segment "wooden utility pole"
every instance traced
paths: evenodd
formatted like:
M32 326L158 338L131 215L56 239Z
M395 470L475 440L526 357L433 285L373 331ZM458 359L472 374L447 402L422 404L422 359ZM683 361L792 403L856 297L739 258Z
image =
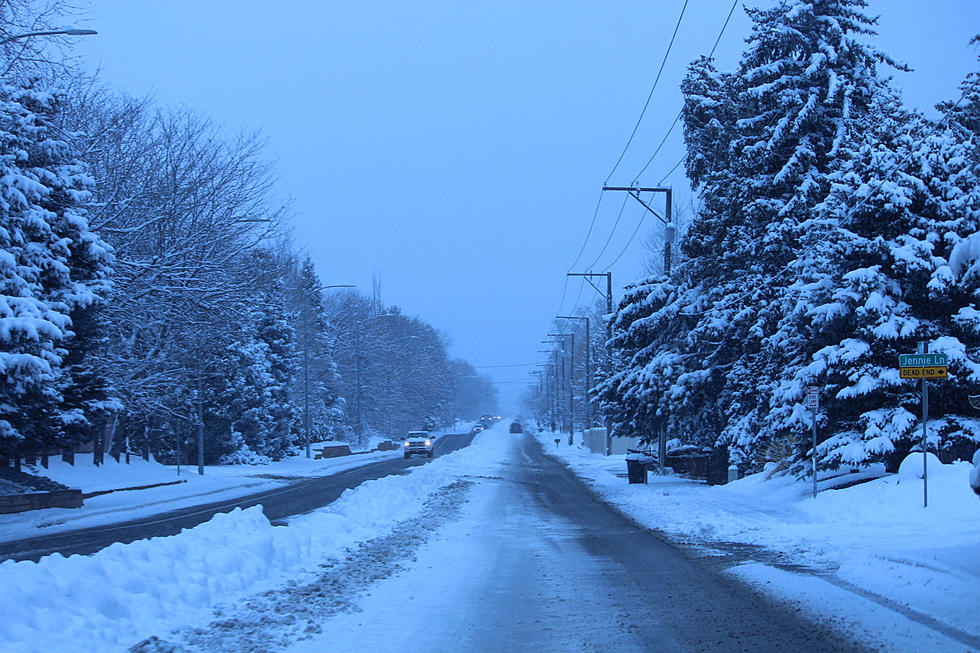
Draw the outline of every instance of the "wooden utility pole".
M587 423L587 428L591 428L594 422L594 408L591 399L592 384L593 384L591 368L591 346L590 319L586 316L566 316L558 315L557 319L573 320L584 321L585 327L586 352L585 357L586 378L585 381L585 390L583 415Z
M664 265L664 274L669 276L672 262L672 243L676 234L676 228L672 220L672 187L641 187L637 185L625 187L611 186L603 186L602 191L626 192L638 202L650 213L659 219L665 226ZM639 196L643 192L661 193L665 194L665 214L663 217ZM659 433L658 449L659 467L660 473L664 474L666 451L666 441L667 437L666 428Z
M612 276L611 272L598 273L586 272L584 273L568 273L567 276L572 277L583 277L599 294L603 294L606 298L607 314L611 317L607 320L606 327L607 334L606 341L606 353L607 373L611 375L612 369L611 343L612 335ZM604 425L606 429L606 456L611 455L611 446L612 430L611 419L607 414L604 418ZM604 294L592 281L596 277L606 277L606 289Z
M575 342L575 334L574 333L549 333L548 335L552 337L571 337L571 343L569 371L567 378L569 389L569 420L568 424L569 434L569 446L573 446L574 434L574 364ZM562 340L562 349L564 352L564 340ZM564 358L563 360L563 371L564 369Z

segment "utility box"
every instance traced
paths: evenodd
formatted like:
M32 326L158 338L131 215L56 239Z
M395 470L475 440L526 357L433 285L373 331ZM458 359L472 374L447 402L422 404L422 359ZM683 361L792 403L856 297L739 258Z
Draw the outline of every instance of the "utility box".
M584 432L584 439L586 447L593 453L605 455L606 449L606 428L590 428Z

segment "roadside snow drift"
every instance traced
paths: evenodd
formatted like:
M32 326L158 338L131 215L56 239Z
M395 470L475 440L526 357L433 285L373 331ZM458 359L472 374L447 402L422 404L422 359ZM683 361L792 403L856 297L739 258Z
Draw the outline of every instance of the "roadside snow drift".
M6 561L0 565L0 615L0 640L4 651L86 651L128 648L149 634L168 632L175 627L208 623L216 605L229 603L314 571L325 557L338 554L353 543L385 534L394 523L414 516L430 494L465 475L491 473L503 454L505 440L492 430L479 434L471 446L440 457L405 474L370 481L348 491L327 508L293 519L287 527L272 526L258 506L215 516L212 520L174 536L113 545L89 557L50 555L37 563Z

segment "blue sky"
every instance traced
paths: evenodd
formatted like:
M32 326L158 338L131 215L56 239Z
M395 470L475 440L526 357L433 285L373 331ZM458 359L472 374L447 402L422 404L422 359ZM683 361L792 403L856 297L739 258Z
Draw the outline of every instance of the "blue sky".
M574 1L420 2L246 1L235 2L96 0L79 24L99 30L99 35L77 39L78 53L109 83L134 95L152 94L160 104L192 106L232 129L258 129L269 139L268 155L278 161L278 192L293 199L295 240L311 254L325 283L353 283L370 294L372 276L380 276L384 300L431 322L452 339L453 353L479 366L533 363L563 294L566 272L583 243L602 184L626 142L660 65L683 1L597 3ZM927 110L938 100L955 97L957 84L976 64L977 50L967 43L980 29L980 4L975 0L871 0L869 13L881 15L879 47L916 70L895 75L909 104ZM678 85L688 61L710 49L732 4L727 0L690 0L661 79L633 143L612 182L628 184L649 157L681 106ZM619 203L608 197L578 266L603 270L625 246L641 215L630 206L603 256L596 259L613 226ZM739 5L716 53L719 68L733 68L748 33L748 19ZM648 254L642 243L653 224L647 224L612 269L616 287L641 274ZM678 129L640 180L657 183L684 154ZM528 379L529 367L486 368L500 384L501 397L509 403ZM690 204L690 193L680 168L663 183L674 185L678 208ZM568 286L563 311L593 297L575 281Z

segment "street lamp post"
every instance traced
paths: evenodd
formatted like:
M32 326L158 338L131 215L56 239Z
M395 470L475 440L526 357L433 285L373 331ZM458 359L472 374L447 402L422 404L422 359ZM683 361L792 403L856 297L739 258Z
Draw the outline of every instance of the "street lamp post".
M65 28L50 30L34 31L7 37L0 40L0 47L16 40L40 36L66 35L73 36L95 35L98 31L87 29ZM14 56L3 71L2 75L6 75L13 67L20 55Z
M12 36L0 40L0 45L16 40L38 36L69 35L72 36L95 35L99 32L89 29L66 28L62 29L30 32Z

